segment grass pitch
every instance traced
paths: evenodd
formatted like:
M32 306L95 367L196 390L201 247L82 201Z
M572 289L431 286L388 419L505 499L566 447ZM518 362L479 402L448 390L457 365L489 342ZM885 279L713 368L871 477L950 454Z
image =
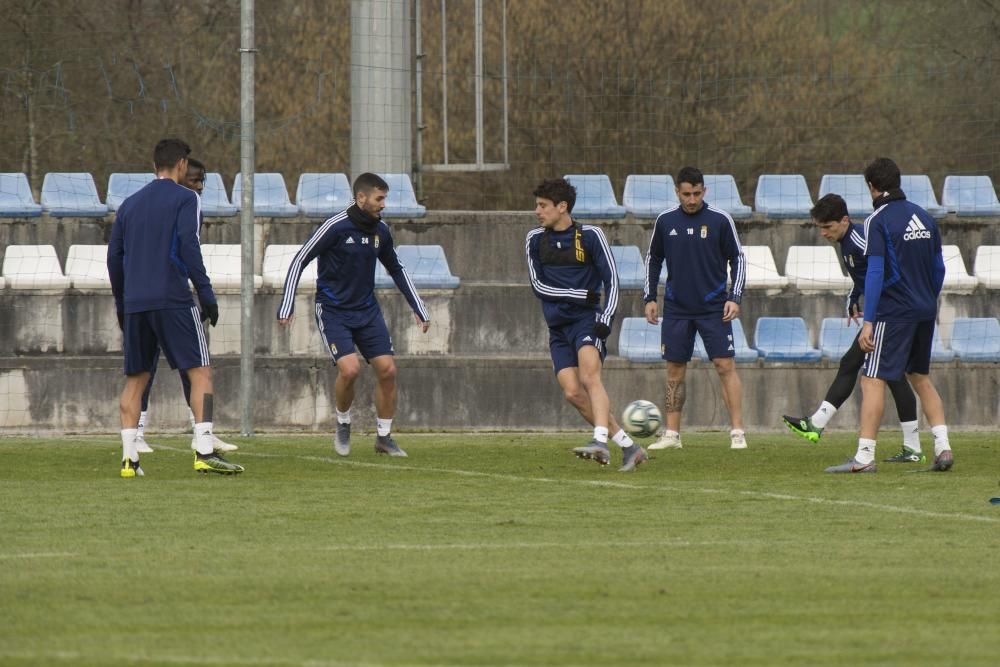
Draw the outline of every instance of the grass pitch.
M146 478L120 480L118 438L0 439L0 665L273 665L278 666L563 665L996 665L1000 654L1000 507L987 502L999 494L998 434L955 434L956 467L946 474L907 474L913 465L883 464L876 475L825 475L821 470L854 454L852 434L828 434L814 447L791 435L750 434L748 451L731 452L725 433L684 434L684 450L659 452L635 474L619 474L617 447L610 468L575 459L568 450L588 437L576 435L396 435L410 459L376 457L369 434L355 434L351 458L333 456L329 436L264 436L245 441L232 459L248 467L240 478L195 475L187 438L148 436L157 451L142 458ZM896 452L900 435L887 432L880 441L880 458Z

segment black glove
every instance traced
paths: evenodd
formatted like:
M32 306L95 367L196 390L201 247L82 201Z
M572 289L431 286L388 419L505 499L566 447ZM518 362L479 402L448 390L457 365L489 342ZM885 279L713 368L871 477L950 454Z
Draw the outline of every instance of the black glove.
M116 314L118 323L120 330L124 331L124 312L121 310L116 310Z
M848 305L848 309L847 315L849 319L856 316L860 317L862 312L860 307L859 300L855 299L851 299Z
M593 332L594 336L603 340L607 338L610 334L611 330L610 326L600 321L596 321L593 328Z
M208 321L213 327L217 324L219 317L219 311L217 303L210 303L202 306L200 313L202 322Z
M593 290L587 290L586 303L590 305L598 305L600 302L600 293Z

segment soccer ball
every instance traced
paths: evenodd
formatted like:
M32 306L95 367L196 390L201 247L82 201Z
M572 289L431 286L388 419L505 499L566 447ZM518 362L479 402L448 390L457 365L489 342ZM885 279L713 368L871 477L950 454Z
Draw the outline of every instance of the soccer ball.
M642 438L651 437L658 431L662 424L662 417L658 408L654 403L644 400L635 400L627 405L622 414L622 427L629 435Z

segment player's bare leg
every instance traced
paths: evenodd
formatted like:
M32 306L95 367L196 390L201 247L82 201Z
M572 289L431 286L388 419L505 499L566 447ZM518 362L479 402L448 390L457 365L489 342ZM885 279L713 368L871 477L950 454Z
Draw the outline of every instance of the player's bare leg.
M735 359L731 357L712 359L720 380L723 399L730 416L732 425L731 434L731 449L747 449L742 414L742 383L736 370Z
M194 447L196 451L194 469L201 473L237 474L243 472L243 467L229 462L218 455L215 450L215 438L213 432L214 406L214 397L212 371L210 365L186 369L191 385L191 409L195 416L195 424Z
M354 387L361 370L360 360L356 352L340 357L336 363L338 371L335 383L335 400L337 411L347 412L353 403L355 396L355 391Z
M945 471L951 468L953 464L953 454L951 450L945 420L943 403L933 383L927 374L910 373L907 378L920 399L920 403L923 411L931 428L934 439L935 460L930 470L939 471Z
M126 382L120 398L120 413L122 452L122 462L120 475L124 478L133 478L144 474L139 464L139 457L135 441L141 408L141 398L149 378L149 372L144 372L138 374L126 376Z
M862 399L858 445L857 452L853 458L842 464L826 468L827 473L861 473L876 472L875 457L875 450L877 437L884 410L884 397L886 385L883 379L862 376L860 381L862 392Z
M376 375L376 385L374 398L377 417L377 434L375 446L375 452L398 457L408 456L395 442L391 436L391 424L396 410L397 398L397 369L392 355L382 355L369 360Z
M682 448L680 436L681 412L686 398L686 387L685 383L687 364L683 363L666 361L665 423L665 429L661 437L647 448L651 450L670 449L678 449Z

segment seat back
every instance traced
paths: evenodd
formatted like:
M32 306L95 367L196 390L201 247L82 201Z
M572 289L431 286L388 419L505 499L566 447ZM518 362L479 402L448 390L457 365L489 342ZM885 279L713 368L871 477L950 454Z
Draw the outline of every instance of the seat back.
M799 317L762 317L757 320L754 339L755 347L767 361L790 361L807 362L819 360L821 356L819 351L811 347L807 328L804 320Z
M296 200L299 212L308 217L329 217L347 208L353 199L353 194L346 175L342 173L302 173L299 178L296 195Z
M954 210L959 216L991 216L1000 215L1000 203L990 177L985 175L973 176L953 176L946 176L942 194L942 204L949 210Z
M655 218L663 211L675 207L679 204L676 194L676 189L672 175L666 174L660 175L627 175L623 197L624 208L635 217L648 218Z
M608 218L619 218L624 217L626 209L618 204L610 179L606 174L573 174L564 176L576 189L576 200L572 212L573 217L579 219Z
M618 342L618 355L636 362L662 362L660 325L650 324L642 317L628 317L623 319Z
M70 281L72 287L84 289L99 288L110 288L110 281L107 269L107 255L108 247L104 245L71 245L68 250L65 274Z
M746 262L746 288L782 288L788 284L788 278L779 274L770 247L766 246L749 246L742 246Z
M113 173L109 176L107 195L107 206L112 211L117 211L126 198L130 196L155 179L155 174L149 173Z
M2 273L9 287L16 289L64 289L70 286L70 281L64 274L54 247L50 245L8 245L5 250L2 268Z
M390 188L386 201L386 206L382 213L383 217L390 218L396 218L400 217L409 218L422 217L426 215L426 208L417 201L416 194L409 175L405 173L384 173L379 175L386 181Z
M275 217L292 217L298 215L298 208L290 202L284 178L280 173L270 172L272 173L255 173L253 181L254 185L254 191L253 195L255 215ZM234 182L232 196L232 203L238 210L242 204L242 180L241 173L237 173Z
M836 360L843 356L853 343L860 330L859 325L851 322L845 317L829 317L822 320L820 332L820 342L819 346L822 356L832 360Z
M980 282L990 289L995 289L1000 288L1000 245L994 245L992 246L979 246L977 249L974 264L974 269L975 275Z
M0 173L0 217L33 217L41 215L42 206L35 202L26 174L21 173Z
M643 289L646 276L644 259L637 246L610 246L612 255L615 262L619 279L619 287L623 289Z
M745 205L742 201L735 178L730 174L704 174L704 184L706 189L705 200L709 205L727 212L735 219L741 219L750 217L752 210L750 206Z
M230 201L221 174L214 172L206 173L204 188L201 198L201 209L204 216L209 217L227 217L235 215L238 209Z
M770 218L808 218L813 204L804 176L797 174L761 174L758 179L755 195L754 209Z
M836 250L830 244L821 246L790 246L786 260L785 275L799 290L837 290L850 289L853 283L852 279L844 273Z
M460 279L451 274L443 247L439 245L398 245L395 249L399 259L411 281L416 288L433 288L452 289L459 287ZM375 287L380 288L393 287L395 284L379 261L376 265Z
M922 207L935 218L943 217L947 213L947 209L938 202L929 176L924 174L916 175L901 175L901 187L908 200Z
M827 194L832 193L839 195L844 199L847 205L849 215L857 217L865 217L873 212L872 199L869 189L862 174L836 175L822 175L818 196L821 198Z
M296 245L288 245L277 244L265 246L262 264L263 284L268 287L283 288L291 262L302 246ZM318 260L314 259L304 267L299 279L298 289L308 289L315 288L317 273Z
M223 289L239 289L241 285L242 265L242 250L240 244L201 244L201 251L206 271L214 288ZM262 277L254 275L254 288L262 286L263 282Z
M951 342L951 348L962 361L1000 361L1000 322L995 318L956 318L953 324Z
M943 290L948 291L970 291L978 285L979 281L976 277L968 274L960 249L957 245L942 245L942 251L945 267L945 274Z
M90 173L49 173L44 176L41 197L41 204L45 212L57 217L99 217L107 214L108 208L100 200L94 179Z

